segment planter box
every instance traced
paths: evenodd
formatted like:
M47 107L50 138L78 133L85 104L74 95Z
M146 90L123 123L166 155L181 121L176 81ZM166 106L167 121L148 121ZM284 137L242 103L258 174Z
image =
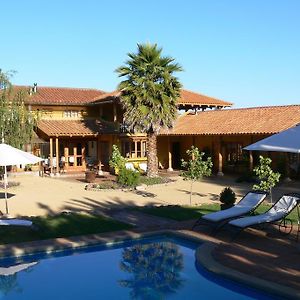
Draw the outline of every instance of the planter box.
M85 178L86 182L91 183L93 183L95 180L97 175L96 172L92 171L86 171L85 174Z

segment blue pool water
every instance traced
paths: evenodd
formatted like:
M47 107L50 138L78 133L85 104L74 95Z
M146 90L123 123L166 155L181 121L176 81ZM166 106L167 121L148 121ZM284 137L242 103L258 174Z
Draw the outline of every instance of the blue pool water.
M0 261L1 273L8 273L11 275L0 275L0 299L52 300L105 299L229 299L275 299L258 292L216 277L206 271L200 266L195 266L195 250L198 245L185 241L168 237L158 237L154 238L122 243L110 247L104 246L90 247L75 251L67 251L55 253L51 255L43 254L25 257L18 261L10 259ZM14 272L22 267L26 268L18 272Z

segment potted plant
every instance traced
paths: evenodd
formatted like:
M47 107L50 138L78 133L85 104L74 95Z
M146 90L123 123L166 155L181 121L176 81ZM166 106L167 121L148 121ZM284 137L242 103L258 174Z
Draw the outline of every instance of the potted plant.
M225 187L220 194L219 199L222 204L221 205L221 210L227 209L233 206L236 200L236 195L234 191L229 187Z

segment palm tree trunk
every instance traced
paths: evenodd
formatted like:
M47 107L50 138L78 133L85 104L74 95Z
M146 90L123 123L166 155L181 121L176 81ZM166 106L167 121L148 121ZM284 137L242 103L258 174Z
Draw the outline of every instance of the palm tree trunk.
M158 175L158 168L157 149L157 137L155 133L153 132L151 132L147 134L147 143L148 141L147 148L147 176L150 177L157 177Z

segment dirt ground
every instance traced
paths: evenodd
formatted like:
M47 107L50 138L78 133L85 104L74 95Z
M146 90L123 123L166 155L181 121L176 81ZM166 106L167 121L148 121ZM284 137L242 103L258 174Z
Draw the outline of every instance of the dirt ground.
M148 186L145 191L133 191L111 190L89 191L85 190L86 183L83 176L79 177L69 177L65 178L61 177L53 178L28 175L21 175L16 177L9 177L9 181L20 182L20 186L14 186L8 189L8 198L9 212L11 216L28 216L45 215L51 213L55 214L65 210L76 211L86 211L116 208L120 208L124 206L161 205L190 205L190 183L177 176L170 178L174 181L168 184ZM211 203L218 202L218 196L223 188L227 186L231 186L239 198L251 189L251 185L246 183L236 183L234 179L230 177L212 177L193 184L192 204L196 205L204 203ZM283 192L300 192L300 184L297 182L293 182L284 185L274 190L274 199ZM5 214L5 205L3 189L0 189L0 211Z

